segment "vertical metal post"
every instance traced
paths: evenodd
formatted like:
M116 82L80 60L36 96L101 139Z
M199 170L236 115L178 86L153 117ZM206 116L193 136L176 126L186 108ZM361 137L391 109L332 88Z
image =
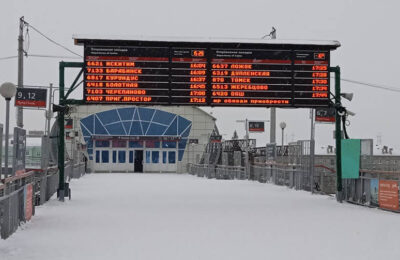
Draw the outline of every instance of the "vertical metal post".
M0 124L0 182L2 178L1 179L2 175L2 159L3 143L3 126L4 125Z
M276 143L276 109L275 107L271 107L270 110L270 143ZM273 30L271 33L271 39L276 39L276 31L274 27Z
M314 114L314 110L312 107L310 111L311 121L311 128L310 147L310 166L309 164L310 170L310 185L311 193L315 192L314 191L314 175L315 157L315 129Z
M245 121L246 139L246 147L245 160L246 174L247 178L250 178L250 171L249 154L249 150L250 152L249 145L250 147L249 140L249 130L248 125L248 121L247 117Z
M47 126L46 133L48 137L50 136L51 120L51 112L52 114L51 108L52 110L51 105L53 93L52 92L53 88L53 84L51 82L50 84L49 93L48 108L46 117L47 121Z
M9 148L9 122L10 104L10 98L6 98L6 117L5 136L5 174L4 172L5 179L7 179L9 171L8 172L8 168L9 154L8 156Z
M342 203L342 177L341 154L341 137L342 139L341 130L341 119L339 114L336 110L335 123L335 128L336 150L336 157L337 179L337 200ZM335 106L340 106L341 104L341 100L340 91L341 93L340 84L340 67L338 66L336 67L330 68L330 71L335 73Z
M59 180L59 185L58 189L59 193L58 192L60 201L64 201L64 172L65 168L64 161L64 149L65 145L64 134L65 136L64 129L64 111L60 111L59 113L58 111L58 124L59 128L58 145L58 158ZM64 104L64 85L65 69L64 62L60 62L59 67L59 103L62 107Z
M24 42L23 35L24 23L25 23L23 15L20 19L19 29L18 44L18 88L23 88L23 57L24 53L23 46L23 40ZM23 108L21 107L17 107L17 126L21 128L23 128Z

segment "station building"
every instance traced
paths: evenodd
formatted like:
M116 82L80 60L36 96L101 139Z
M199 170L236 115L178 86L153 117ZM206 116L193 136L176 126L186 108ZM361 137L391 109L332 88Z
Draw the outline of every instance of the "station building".
M120 105L80 105L71 107L69 117L71 122L66 128L66 151L69 157L81 161L84 155L87 159L88 169L92 172L165 172L182 173L187 172L188 163L195 163L199 162L215 126L216 119L211 115L197 107L174 106L170 107L158 106L144 107Z

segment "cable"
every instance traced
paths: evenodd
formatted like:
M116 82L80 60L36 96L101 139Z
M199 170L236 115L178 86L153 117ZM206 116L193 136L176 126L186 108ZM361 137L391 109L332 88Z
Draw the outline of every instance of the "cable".
M28 23L25 24L28 26L45 38L49 41L56 45L60 47L77 56L82 57L81 55L60 44L50 38L43 33L41 32L33 26Z
M9 59L18 58L18 56L8 56L6 57L0 57L0 60L8 60Z
M348 82L356 84L363 85L367 86L384 90L395 92L400 92L400 88L396 88L392 87L384 86L376 84L369 83L353 80L349 79L341 78L341 82L342 81Z
M53 55L37 54L29 54L26 56L30 57L47 58L60 58L77 59L81 59L80 57L70 56L63 56Z

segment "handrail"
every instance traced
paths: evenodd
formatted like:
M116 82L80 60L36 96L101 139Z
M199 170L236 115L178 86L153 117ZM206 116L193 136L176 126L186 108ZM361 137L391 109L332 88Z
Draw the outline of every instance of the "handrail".
M32 175L34 175L35 171L29 171L17 176L12 176L5 179L4 184L4 185L10 182L21 179L28 177Z
M370 173L385 174L400 174L400 171L392 171L376 170L360 169L360 172L363 173Z

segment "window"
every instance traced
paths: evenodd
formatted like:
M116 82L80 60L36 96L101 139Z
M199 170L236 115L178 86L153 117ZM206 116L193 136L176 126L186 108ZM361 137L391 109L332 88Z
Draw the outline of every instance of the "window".
M155 163L159 163L159 151L152 151L152 163L157 164Z
M176 152L174 151L169 151L168 154L168 160L169 164L175 164L176 162Z
M176 146L177 146L175 141L171 142L173 141L163 141L162 146L164 148L176 148Z
M143 146L143 141L129 141L129 147L132 148L142 148Z
M106 150L101 152L102 154L102 163L109 163L109 151Z
M146 163L150 163L151 161L151 155L150 151L146 151Z
M113 156L112 160L113 158L113 163L116 163L117 161L117 151L113 151L112 156L113 154L112 158Z
M96 163L100 163L100 151L96 151L96 156L95 157Z
M129 151L129 163L134 163L134 151Z
M118 151L118 162L121 163L125 163L126 161L126 151Z
M166 164L167 162L167 152L165 151L162 152L163 156L163 164Z

